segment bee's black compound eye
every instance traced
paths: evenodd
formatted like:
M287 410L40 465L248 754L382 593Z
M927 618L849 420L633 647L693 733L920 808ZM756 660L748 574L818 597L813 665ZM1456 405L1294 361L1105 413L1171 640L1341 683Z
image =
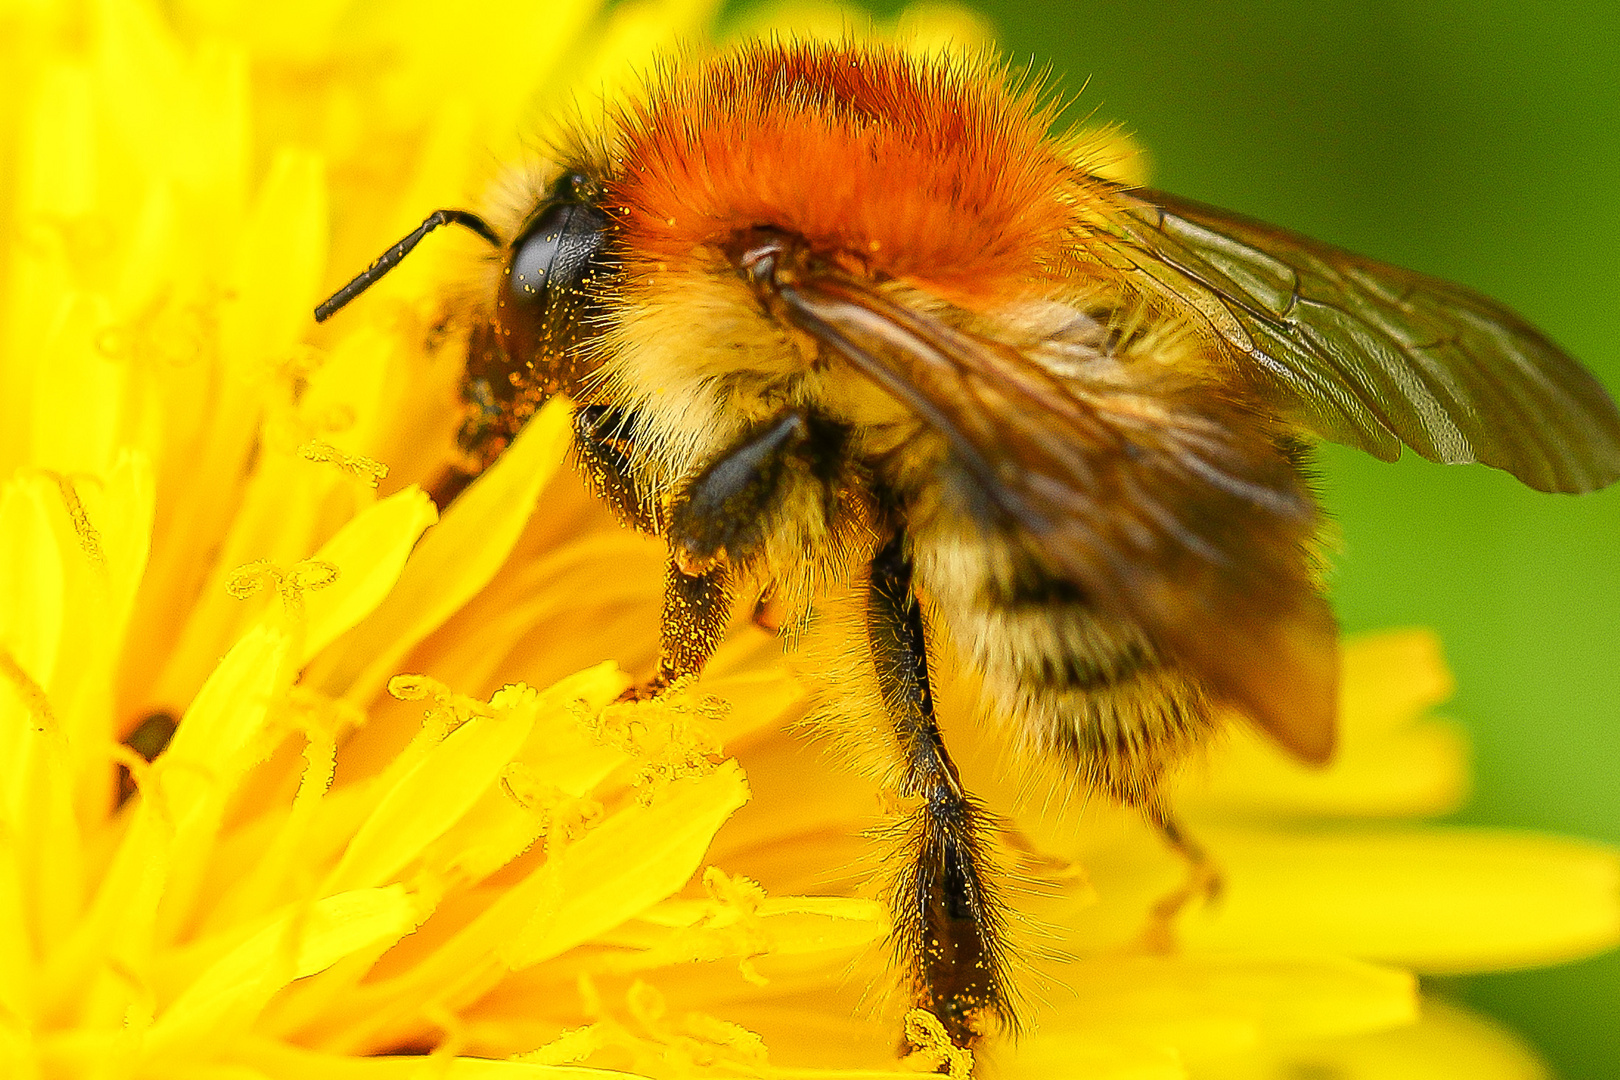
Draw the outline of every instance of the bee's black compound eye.
M538 297L543 293L563 295L580 289L600 263L604 241L605 218L598 209L584 204L559 204L545 210L514 243L510 269L511 279L508 289L522 299Z
M580 174L565 175L511 244L497 305L497 328L504 350L513 365L540 372L571 367L572 356L596 329L593 318L599 311L601 285L612 269L608 248L608 217L595 202L596 185Z

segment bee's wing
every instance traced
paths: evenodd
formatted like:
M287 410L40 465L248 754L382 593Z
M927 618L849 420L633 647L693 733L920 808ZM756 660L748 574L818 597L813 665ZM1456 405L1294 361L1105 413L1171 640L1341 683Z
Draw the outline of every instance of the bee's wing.
M993 527L1014 527L1055 568L1104 609L1141 627L1154 642L1306 760L1324 761L1332 748L1337 676L1336 632L1330 612L1312 584L1307 552L1315 525L1315 508L1296 471L1268 432L1268 422L1200 386L1090 382L1059 378L1016 348L950 327L857 281L820 275L779 289L787 318L898 398L946 437L952 449L950 465Z
M1141 274L1145 287L1200 312L1220 336L1254 362L1248 371L1291 417L1321 436L1393 461L1405 444L1431 460L1449 463L1480 462L1506 470L1536 489L1582 493L1620 479L1620 413L1593 376L1506 307L1461 286L1381 263L1221 210L1154 191L1119 192L1099 256Z

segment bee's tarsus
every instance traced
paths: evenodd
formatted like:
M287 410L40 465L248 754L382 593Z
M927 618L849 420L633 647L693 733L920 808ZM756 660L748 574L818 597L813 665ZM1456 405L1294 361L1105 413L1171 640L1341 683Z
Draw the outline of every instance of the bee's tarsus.
M454 224L467 228L498 248L502 244L493 229L481 218L471 212L457 209L438 209L428 216L423 223L376 259L372 264L315 309L314 314L316 322L323 322L367 289L400 262L428 233L443 225Z
M1181 884L1163 896L1151 907L1142 940L1147 951L1160 953L1173 951L1175 947L1175 922L1187 906L1196 901L1212 904L1220 900L1224 884L1220 866L1156 795L1141 810L1149 824L1157 830L1164 842L1186 862L1186 878Z
M683 572L673 554L666 566L661 622L661 655L657 678L665 686L685 676L700 674L723 638L731 607L732 593L725 566L715 566L703 574L691 575Z

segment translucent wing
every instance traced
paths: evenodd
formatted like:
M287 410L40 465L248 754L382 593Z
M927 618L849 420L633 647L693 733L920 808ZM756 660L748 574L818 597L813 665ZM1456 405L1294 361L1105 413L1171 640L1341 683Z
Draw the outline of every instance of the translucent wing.
M1159 645L1306 760L1324 760L1332 746L1337 670L1336 633L1330 613L1311 583L1306 551L1315 526L1314 504L1263 420L1205 388L1165 383L1166 376L1116 368L1108 381L1058 377L1013 347L958 330L888 298L864 282L821 274L778 288L784 315L901 400L947 437L957 464L997 520L1020 530L1048 562L1103 607L1139 626Z
M1197 310L1230 345L1253 361L1251 375L1299 422L1325 438L1361 448L1387 461L1398 457L1401 442L1431 460L1449 463L1482 462L1508 471L1540 491L1581 492L1603 487L1620 477L1620 416L1608 394L1593 376L1510 310L1461 286L1377 262L1231 213L1158 192L1117 193L1119 208L1109 224L1117 239L1100 254L1142 275L1144 287Z

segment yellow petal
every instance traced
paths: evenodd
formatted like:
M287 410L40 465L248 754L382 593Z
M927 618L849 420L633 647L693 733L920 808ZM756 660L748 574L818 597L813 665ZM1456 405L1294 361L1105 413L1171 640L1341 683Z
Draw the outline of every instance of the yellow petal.
M381 603L398 579L407 559L422 533L438 519L437 511L424 492L413 486L368 508L352 520L313 556L314 561L331 563L340 569L339 577L330 586L310 593L305 601L308 619L301 663L305 663L339 635L349 630Z
M112 470L103 482L76 486L89 525L95 530L103 557L101 562L106 578L107 609L102 612L115 642L122 639L149 555L155 508L154 479L149 458L139 451L127 451L118 456Z
M735 763L726 763L704 777L670 783L648 804L632 802L572 842L567 842L519 880L499 891L477 914L442 938L430 918L420 934L397 947L386 977L375 978L294 1021L304 1029L303 1042L352 1050L391 1045L421 1028L424 1004L469 1003L500 980L507 970L539 964L622 923L681 888L697 868L716 829L747 797L746 783Z
M410 422L400 415L401 399L417 388L398 384L415 381L406 369L413 357L403 346L399 332L387 333L364 321L330 346L318 365L306 375L306 386L297 403L297 412L322 440L327 440L351 454L385 458L391 472L405 463L399 461L389 440L394 424L409 428ZM439 449L433 441L423 439L421 430L403 432L415 442ZM403 475L415 475L408 468Z
M182 821L207 800L224 801L235 779L269 749L260 740L269 716L273 690L284 675L288 643L284 634L262 626L245 635L221 662L185 714L167 751L154 765L154 786L167 814Z
M180 723L168 750L154 763L143 790L127 853L138 857L135 839L156 846L145 857L164 869L161 917L156 928L146 927L143 937L167 941L190 919L194 904L202 896L209 862L222 825L225 808L241 777L275 746L268 729L278 697L293 678L288 664L291 644L285 634L261 626L247 633L204 685ZM139 880L153 869L136 865L126 869ZM119 902L103 885L103 901ZM150 890L149 884L137 890L143 895ZM131 916L141 910L131 905Z
M1011 1080L1056 1080L1060 1078L1081 1078L1103 1080L1185 1080L1187 1074L1180 1055L1173 1048L1132 1044L1098 1045L1079 1039L1066 1039L1060 1036L1044 1038L1037 1034L1020 1047L997 1072Z
M56 485L44 476L8 479L0 488L0 644L12 664L38 687L49 686L54 676L63 623L64 557L52 519L61 500ZM0 678L0 692L11 707L6 712L7 722L0 737L13 740L21 731L34 729L42 720L29 718L16 684ZM6 766L14 765L16 759L6 754Z
M1351 955L1411 966L1428 973L1457 973L1550 964L1600 951L1620 942L1620 854L1599 843L1536 834L1452 827L1276 833L1209 831L1206 840L1227 872L1228 894L1214 907L1187 913L1183 925L1186 941L1217 947L1329 948Z
M492 787L528 736L535 718L536 698L530 691L520 703L511 701L491 715L468 719L421 757L378 796L374 810L357 832L324 887L324 891L338 891L382 884L452 825Z
M283 148L276 153L254 208L239 241L230 286L236 292L236 302L226 305L221 312L221 338L226 351L243 363L264 364L281 360L307 331L326 255L327 211L323 161L309 152Z
M248 161L246 67L239 53L217 47L188 58L153 6L141 0L103 0L95 6L96 66L112 118L122 140L148 174L173 177L194 192L212 194L235 193ZM207 207L216 213L232 210L228 202Z
M147 1034L143 1052L150 1059L160 1059L180 1049L193 1056L199 1048L229 1041L254 1018L276 991L294 980L315 974L347 955L406 934L416 925L415 909L402 885L330 895L303 909L287 913L214 964L158 1017Z
M656 651L658 590L665 556L656 540L616 529L529 552L527 540L497 579L449 621L431 643L429 670L461 671L475 688L512 671L539 686L610 657L636 671L650 670ZM549 489L546 498L548 511L556 504ZM579 626L591 626L592 634L577 633Z
M815 957L828 953L844 953L880 942L888 933L888 916L882 905L870 900L830 897L796 897L762 898L760 904L747 910L713 901L671 900L660 904L598 939L625 952L607 954L598 970L618 974L647 971L661 966L724 959L750 961L750 970L744 976L759 985L777 982L776 968L811 970L824 980L829 973L824 963L805 966L798 960L782 965L781 958ZM754 957L761 959L757 979L752 969ZM706 881L718 872L711 870L705 875Z
M716 830L748 797L742 771L732 762L695 782L672 785L650 806L631 806L566 848L548 872L560 897L535 910L520 933L501 949L506 963L515 970L535 964L619 924L684 885L696 869ZM633 866L624 857L633 851L636 855Z
M1412 1022L1418 1014L1415 981L1405 972L1330 956L1269 955L1250 947L1240 954L1192 951L1171 957L1104 957L1065 967L1060 977L1068 986L1052 992L1058 1006L1042 1019L1040 1029L1028 1041L1035 1047L1050 1039L1060 1043L1168 1046L1187 1056L1229 1052L1267 1040L1308 1038L1384 1029Z
M561 463L571 430L568 407L559 401L545 407L525 428L499 460L461 495L416 549L394 589L372 615L335 644L331 654L312 667L305 680L337 696L351 692L364 698L374 695L408 650L459 608L491 579L506 559L526 523L542 488Z
M1192 1080L1294 1080L1307 1077L1331 1077L1335 1080L1550 1080L1550 1071L1521 1041L1495 1023L1444 1002L1429 998L1423 1004L1423 1015L1419 1023L1390 1031L1344 1038L1268 1046L1254 1053L1204 1062L1192 1071Z

